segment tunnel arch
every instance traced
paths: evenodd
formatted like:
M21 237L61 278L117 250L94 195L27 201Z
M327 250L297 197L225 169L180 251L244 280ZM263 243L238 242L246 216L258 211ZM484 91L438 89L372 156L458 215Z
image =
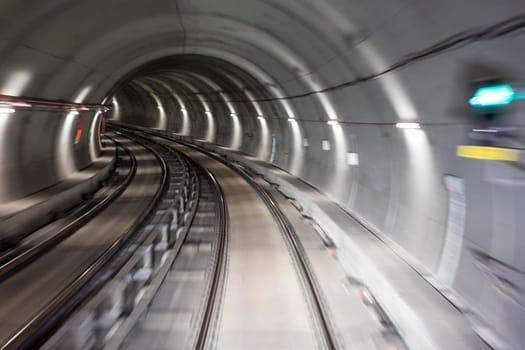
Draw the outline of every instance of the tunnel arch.
M474 59L509 68L518 84L524 79L522 33L499 35L508 27L497 27L518 17L525 11L522 0L505 1L505 6L489 0L446 1L426 3L404 1L258 1L152 1L149 7L134 1L55 1L26 3L7 1L2 4L3 41L0 50L0 94L75 102L112 104L116 120L164 130L234 150L274 165L314 186L356 217L427 277L440 274L450 219L451 194L445 180L451 175L464 181L466 213L460 262L456 275L447 278L447 286L487 322L487 309L513 310L513 305L497 294L490 279L479 272L473 249L482 249L493 258L524 272L523 244L519 229L524 223L515 208L522 208L523 186L510 190L507 183L523 177L519 168L458 159L454 146L468 141L467 134L474 126L457 97L463 93L464 67ZM18 112L13 116L0 115L1 201L14 200L61 181L94 161L99 153L98 127L100 115L88 114L89 137L76 145L69 138L78 118L65 113ZM504 315L489 325L504 338L516 339L516 333L505 329ZM523 105L519 104L506 115L510 124L521 125ZM420 123L420 130L398 130L394 124L405 120ZM40 168L43 176L35 180L30 174ZM437 43L451 48L436 50ZM516 277L516 286L524 282Z

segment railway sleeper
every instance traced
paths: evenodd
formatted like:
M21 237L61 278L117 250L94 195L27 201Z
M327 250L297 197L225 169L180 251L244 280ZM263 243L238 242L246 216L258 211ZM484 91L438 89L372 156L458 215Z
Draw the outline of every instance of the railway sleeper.
M140 236L148 237L137 247L132 256L112 279L76 313L44 344L43 349L69 349L73 350L88 349L101 349L118 339L120 333L125 332L126 324L133 321L143 310L145 303L149 303L148 295L155 289L156 282L166 269L166 263L173 252L172 248L178 243L183 235L187 231L198 202L199 192L198 179L194 171L184 162L179 162L184 165L185 174L182 184L175 185L171 183L154 215L142 230Z
M101 302L95 310L95 328L96 340L95 347L101 348L106 341L106 337L122 314L124 305L124 299L125 281L114 280L109 282L104 290L104 297Z

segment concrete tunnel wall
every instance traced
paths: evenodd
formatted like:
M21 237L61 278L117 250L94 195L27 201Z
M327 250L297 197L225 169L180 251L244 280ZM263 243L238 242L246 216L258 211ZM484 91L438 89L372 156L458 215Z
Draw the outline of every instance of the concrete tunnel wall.
M523 170L505 163L462 159L455 156L455 146L469 141L465 136L475 125L466 107L466 80L483 77L483 70L521 83L525 75L523 61L525 38L520 31L509 35L484 35L432 54L422 51L447 38L459 39L525 12L524 1L514 0L503 3L486 0L423 2L407 0L383 1L240 1L236 0L152 1L146 5L135 0L20 2L3 0L0 13L3 28L0 52L0 94L90 103L110 102L112 96L114 119L154 128L165 129L236 149L274 164L311 183L355 215L444 290L450 290L457 301L473 311L480 324L487 324L492 336L514 344L521 338L519 326L525 322L523 291L525 287L525 238L520 234L525 220L520 212L524 207ZM73 143L59 144L59 135L69 132L66 115L17 114L0 117L2 171L0 201L9 201L55 183L92 161L94 155L86 144L76 152ZM413 60L375 78L331 91L290 99L279 98L311 92L380 73L409 58ZM524 106L519 102L506 116L505 124L520 125ZM398 122L419 122L421 130L399 130L393 125ZM31 174L34 168L42 169L42 176L37 179ZM73 155L74 167L64 159ZM339 125L327 125L327 121L339 121Z
M99 137L96 125L100 124L101 119L100 115L93 112L85 112L85 118L82 124L82 134L79 140L75 140L75 135L80 124L81 115L65 112L40 112L18 111L13 114L5 114L0 112L0 161L2 165L0 169L0 204L7 203L43 189L71 177L74 173L87 167L96 159L100 153Z

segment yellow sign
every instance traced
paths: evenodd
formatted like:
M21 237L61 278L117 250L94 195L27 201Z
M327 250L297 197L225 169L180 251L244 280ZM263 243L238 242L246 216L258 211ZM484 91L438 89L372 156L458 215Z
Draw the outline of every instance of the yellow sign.
M477 159L493 160L506 161L519 161L520 156L519 151L514 149L494 147L480 146L476 146L458 145L457 148L457 156L461 157Z

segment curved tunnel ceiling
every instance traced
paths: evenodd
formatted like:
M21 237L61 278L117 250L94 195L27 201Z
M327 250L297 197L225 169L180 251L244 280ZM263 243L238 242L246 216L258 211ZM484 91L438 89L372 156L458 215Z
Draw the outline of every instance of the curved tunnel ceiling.
M487 323L511 343L518 344L522 336L506 326L510 319L525 322L525 309L508 301L476 267L480 265L472 251L482 250L509 275L514 286L524 286L525 257L522 253L525 242L519 230L525 223L521 216L524 194L521 165L469 161L456 157L456 146L473 141L467 135L480 124L467 102L480 79L499 79L524 88L525 3L521 0L504 1L478 0L426 2L409 0L330 1L224 0L157 0L148 2L115 0L95 1L6 1L0 4L2 38L0 48L0 95L112 105L112 119L164 130L227 148L277 166L309 183L357 217L423 274L432 276L487 320L492 309L505 310ZM77 147L58 140L70 138L76 118L69 114L12 120L0 117L0 135L6 145L17 134L18 159L3 145L0 158L5 166L0 172L0 202L15 198L58 181L94 159L93 142ZM523 148L522 104L518 101L503 112L497 126L513 126L516 137L502 141L505 147ZM452 273L444 274L444 253L448 240L457 236L460 240ZM30 173L36 166L48 169L38 182L12 176L13 172ZM404 130L394 127L399 122L419 123L420 130ZM8 194L3 188L16 188ZM511 273L501 266L512 266Z

